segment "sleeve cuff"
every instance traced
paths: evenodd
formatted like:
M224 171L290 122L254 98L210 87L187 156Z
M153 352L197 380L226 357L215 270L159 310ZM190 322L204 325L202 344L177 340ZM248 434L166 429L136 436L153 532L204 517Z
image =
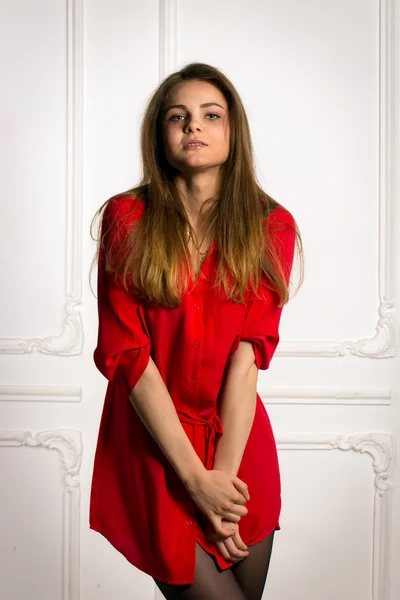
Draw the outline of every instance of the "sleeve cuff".
M241 337L240 341L252 342L255 356L255 364L259 370L264 370L268 369L271 361L279 342L279 333L275 336L266 336L261 334L248 337Z
M124 381L129 390L129 394L132 391L143 374L150 360L151 344L149 343L145 346L122 353L119 359L117 369L118 374Z

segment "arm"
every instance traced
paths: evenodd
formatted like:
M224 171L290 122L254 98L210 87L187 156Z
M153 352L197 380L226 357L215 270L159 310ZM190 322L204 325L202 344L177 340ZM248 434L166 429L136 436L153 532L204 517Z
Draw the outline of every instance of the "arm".
M148 366L130 394L130 400L140 418L151 434L185 485L190 485L193 480L198 479L204 474L205 468L185 432L179 419L172 400L158 369L154 361L150 358Z
M148 330L142 305L136 297L127 293L120 280L115 281L105 270L104 255L101 250L98 267L98 311L99 321L97 346L94 352L94 360L97 367L110 382L119 382L125 386L131 402L142 421L185 484L196 477L200 477L205 468L193 447L180 422L171 397L156 365L150 355L151 349L151 336ZM104 239L105 246L109 243L114 243L118 247L127 232L125 226L115 219L122 207L116 202L111 202L105 209L103 219L103 231L108 231L108 237ZM112 220L115 225L110 229ZM122 210L127 210L123 204Z
M282 308L273 301L265 299L252 301L240 334L236 337L231 350L227 376L223 391L220 412L224 433L218 444L215 454L213 468L226 470L234 475L238 472L254 418L257 397L256 392L258 369L267 369L279 342L279 325ZM239 534L238 523L230 525L236 529L234 536L222 540L213 532L212 524L207 521L207 536L215 545L225 559L232 560L245 558L247 549ZM295 234L292 228L283 228L272 239L273 243L277 240L284 262L285 272L288 283L292 265L295 242ZM282 220L293 227L294 221L290 213L284 211Z
M251 429L254 417L256 405L256 389L258 374L258 370L254 362L255 358L252 344L245 341L240 341L238 348L230 360L228 371L221 397L220 417L223 425L224 434L218 443L214 459L213 468L223 470L232 474L237 475L244 451Z
M223 424L224 434L218 443L214 458L213 469L225 471L232 474L237 475L244 451L253 422L256 404L256 390L258 370L255 364L255 356L252 344L245 341L240 341L237 349L230 360L221 400L221 405L219 413ZM217 536L211 522L207 520L206 525L206 534L208 539L213 542L220 553L227 560L238 561L248 556L248 550L239 533L239 524L230 522L228 526L233 527L234 535L227 537ZM245 497L249 500L249 494Z
M206 469L195 451L180 422L172 400L156 365L150 357L148 366L130 394L130 400L141 419L179 476L194 501L213 525L215 531L224 537L231 536L234 531L231 526L225 527L222 523L223 518L236 522L248 511L243 505L247 497L247 485L232 473Z
M214 468L226 470L235 474L238 472L240 464L252 425L255 412L258 369L267 370L279 342L279 327L282 310L277 301L277 297L267 293L261 301L253 298L240 334L235 340L230 357L227 376L222 395L220 414L223 425L224 433L218 444L214 461ZM295 243L294 219L288 211L275 212L272 223L278 223L278 229L272 226L271 241L276 246L282 259L287 284L289 284L294 255Z

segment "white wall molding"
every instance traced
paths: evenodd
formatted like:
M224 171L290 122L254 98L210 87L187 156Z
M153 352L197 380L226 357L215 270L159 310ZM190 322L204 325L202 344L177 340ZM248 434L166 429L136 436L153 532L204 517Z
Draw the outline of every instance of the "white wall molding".
M80 431L70 430L58 430L42 431L35 434L29 431L9 430L0 430L0 447L8 446L23 446L36 447L41 446L50 450L55 450L59 453L64 473L63 540L63 565L62 600L79 600L80 572L80 484L78 477L80 470L82 455L82 440Z
M159 0L159 77L161 82L166 77L177 69L177 48L178 26L178 11L177 0Z
M348 436L332 433L308 434L284 434L275 436L278 450L340 450L345 451L352 450L356 452L367 453L371 456L373 470L375 474L374 483L374 505L372 518L373 522L373 555L371 588L372 594L372 600L390 600L390 595L388 587L389 541L389 500L388 495L390 488L388 480L391 463L393 445L392 436L387 433L368 433L356 434Z
M377 322L374 333L359 340L336 341L332 340L314 341L310 340L288 341L281 341L276 351L276 356L342 357L349 354L365 358L387 358L395 356L395 325L393 315L394 241L393 196L395 172L395 139L394 135L395 79L394 63L395 45L394 28L395 24L394 11L394 0L379 0L380 34L379 60L380 64L379 81L379 251L378 269L379 289ZM177 0L160 0L160 80L178 68L177 42L178 32L178 9Z
M346 451L351 450L356 452L367 453L371 456L373 470L375 474L374 485L373 532L373 556L371 590L371 600L390 600L388 583L389 541L389 502L388 495L390 488L388 479L392 455L392 435L385 433L365 433L348 436L332 433L315 434L309 433L300 434L295 433L291 434L279 434L275 435L278 451L291 450L339 450ZM155 600L161 600L163 597L155 585Z
M297 388L273 387L269 386L268 388L259 388L258 392L263 402L268 405L275 404L295 404L304 405L308 404L319 405L358 405L362 406L369 405L391 405L392 401L391 389L360 389L338 388L316 388L318 387Z
M0 401L15 402L21 402L25 401L32 402L81 402L82 398L82 388L78 386L44 385L0 385Z
M395 324L392 310L394 306L393 295L394 267L394 195L396 171L395 124L395 106L396 80L394 67L395 61L395 23L394 0L379 0L380 42L379 51L379 238L378 281L379 291L377 323L373 335L356 341L347 340L343 341L282 341L276 350L276 356L309 356L340 357L348 354L366 358L387 358L395 356Z
M31 353L36 350L42 353L71 356L82 353L83 343L83 330L81 316L76 308L81 304L82 290L82 168L83 106L83 0L68 0L67 31L67 165L66 212L67 216L66 231L67 238L66 249L66 302L64 306L64 319L61 333L43 338L0 338L0 354L18 354Z

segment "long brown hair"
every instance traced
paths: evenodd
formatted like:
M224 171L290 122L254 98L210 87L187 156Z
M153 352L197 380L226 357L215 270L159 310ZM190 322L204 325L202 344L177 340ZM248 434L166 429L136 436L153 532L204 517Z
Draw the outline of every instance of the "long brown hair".
M269 288L278 294L281 306L290 299L285 276L285 266L270 242L270 235L264 223L270 212L281 205L262 190L256 179L248 120L238 92L226 76L218 69L203 63L191 63L166 78L152 94L143 118L141 132L142 178L137 186L110 198L98 209L93 220L113 201L124 196L131 196L142 200L145 205L143 217L132 227L126 229L126 235L120 237L120 247L105 243L106 235L103 217L98 228L96 261L103 248L106 270L121 280L127 291L136 291L149 302L171 308L179 306L189 283L190 259L186 241L189 219L174 182L174 171L165 157L162 134L162 116L169 94L181 81L202 80L210 83L221 91L229 105L230 145L228 158L222 166L219 194L203 203L202 210L207 206L204 221L204 236L217 242L218 264L214 285L224 290L226 298L234 302L243 302L249 287L256 293L264 274ZM298 227L294 224L297 248L302 257L302 242ZM116 221L122 217L117 215L114 222L108 223L108 229L120 230ZM303 279L303 259L302 261L299 288Z

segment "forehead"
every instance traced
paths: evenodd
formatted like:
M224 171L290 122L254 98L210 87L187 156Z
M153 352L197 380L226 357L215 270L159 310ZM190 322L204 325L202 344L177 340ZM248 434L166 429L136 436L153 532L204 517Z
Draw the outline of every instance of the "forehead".
M227 103L223 94L218 88L209 82L198 80L180 82L169 94L167 100L166 105L172 104L199 105L203 103L211 102L215 101L227 108Z

